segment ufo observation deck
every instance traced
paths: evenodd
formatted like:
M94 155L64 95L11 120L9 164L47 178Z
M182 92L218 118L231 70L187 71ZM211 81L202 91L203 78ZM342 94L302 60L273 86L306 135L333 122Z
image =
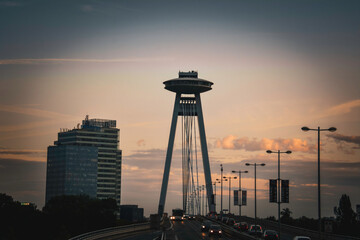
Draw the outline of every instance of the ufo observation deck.
M194 71L189 71L191 72L179 72L179 77L174 79L168 80L162 83L165 85L165 89L166 89L173 92L184 94L195 94L205 92L211 90L212 88L213 83L209 81L202 79L198 78L198 73Z

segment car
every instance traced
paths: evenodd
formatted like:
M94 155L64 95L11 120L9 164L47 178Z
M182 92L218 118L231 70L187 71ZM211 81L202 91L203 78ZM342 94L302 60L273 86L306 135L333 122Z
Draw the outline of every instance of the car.
M263 228L259 225L251 225L248 231L250 235L261 236L263 232L262 229Z
M189 215L188 218L188 220L195 220L195 216L193 215Z
M311 238L310 237L302 236L296 236L292 239L295 240L311 240Z
M227 225L232 226L233 226L235 222L234 218L228 218L226 222Z
M214 236L214 235L218 236L222 236L222 230L220 226L221 225L213 224L209 227L209 236Z
M189 217L189 215L183 215L182 219L188 219Z
M273 230L265 230L263 234L263 239L266 240L279 240L279 237L277 232Z
M234 228L239 231L248 231L248 224L245 222L238 222L234 224Z
M202 232L207 231L208 231L212 223L212 221L206 220L202 222L201 227L201 231L204 231Z
M246 222L240 222L240 231L248 231L249 226L248 225Z
M222 217L221 221L224 223L226 223L228 219L228 217Z

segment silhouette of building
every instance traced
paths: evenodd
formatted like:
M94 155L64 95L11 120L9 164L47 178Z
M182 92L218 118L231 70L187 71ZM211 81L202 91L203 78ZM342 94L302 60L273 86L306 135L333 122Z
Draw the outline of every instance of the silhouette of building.
M138 205L121 205L120 208L120 218L131 222L136 222L143 221L144 219L144 209L142 208L138 208Z
M54 142L54 146L48 146L46 193L46 202L52 197L59 195L72 195L85 194L96 197L100 199L114 198L120 207L121 189L121 166L122 152L118 149L119 141L119 130L116 126L116 120L93 119L89 119L87 115L80 128L79 123L77 127L71 130L63 129L58 133L58 140Z

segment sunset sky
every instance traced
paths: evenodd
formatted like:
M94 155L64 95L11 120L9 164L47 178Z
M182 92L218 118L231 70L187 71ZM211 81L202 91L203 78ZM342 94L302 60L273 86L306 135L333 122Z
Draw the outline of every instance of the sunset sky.
M248 170L242 181L243 188L248 190L248 206L243 207L243 214L254 217L254 169L244 166L246 162L266 163L265 167L258 168L258 217L277 215L277 206L268 202L268 179L277 177L277 156L266 154L266 150L292 150L293 154L281 156L281 177L290 180L290 204L283 204L282 208L289 207L295 217L304 216L317 218L317 132L303 132L300 127L321 128L337 127L337 132L321 132L322 216L331 216L342 194L349 194L353 207L360 202L360 1L312 1L308 0L282 1L199 0L187 1L163 0L87 0L65 1L25 0L0 0L0 192L13 196L15 200L34 202L41 210L45 200L46 164L47 147L55 141L60 128L73 128L88 115L92 118L114 119L120 131L120 147L123 151L122 204L137 204L145 209L146 216L157 211L164 164L175 94L164 89L163 81L177 77L179 71L198 70L199 77L214 82L213 90L201 94L213 181L220 176L220 164L224 164L224 175L229 177L231 170ZM181 132L177 131L165 212L181 205ZM228 184L224 184L224 208L228 208ZM217 185L217 204L221 204ZM231 206L232 211L238 213L238 207ZM232 186L237 188L237 181L233 181Z

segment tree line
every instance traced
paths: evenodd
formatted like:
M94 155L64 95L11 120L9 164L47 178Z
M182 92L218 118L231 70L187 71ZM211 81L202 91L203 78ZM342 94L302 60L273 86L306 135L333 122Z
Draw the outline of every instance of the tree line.
M347 194L343 194L339 201L339 205L334 207L334 213L335 217L332 223L332 233L342 235L347 235L360 237L360 222L356 219L357 215L352 208L350 198ZM318 230L318 219L309 218L304 216L296 219L291 217L292 211L288 208L286 208L281 211L281 222L285 224L308 229L316 231ZM277 221L275 217L271 216L271 217L266 218L266 220ZM324 224L322 224L323 228L322 231L324 231ZM324 219L321 220L324 222Z
M118 208L114 199L101 199L91 198L85 195L75 196L61 196L55 197L48 201L41 211L37 209L36 205L30 204L23 204L17 201L14 201L12 197L0 192L0 239L8 240L25 239L51 239L58 240L67 239L80 234L104 228L117 226L117 219L116 215Z

